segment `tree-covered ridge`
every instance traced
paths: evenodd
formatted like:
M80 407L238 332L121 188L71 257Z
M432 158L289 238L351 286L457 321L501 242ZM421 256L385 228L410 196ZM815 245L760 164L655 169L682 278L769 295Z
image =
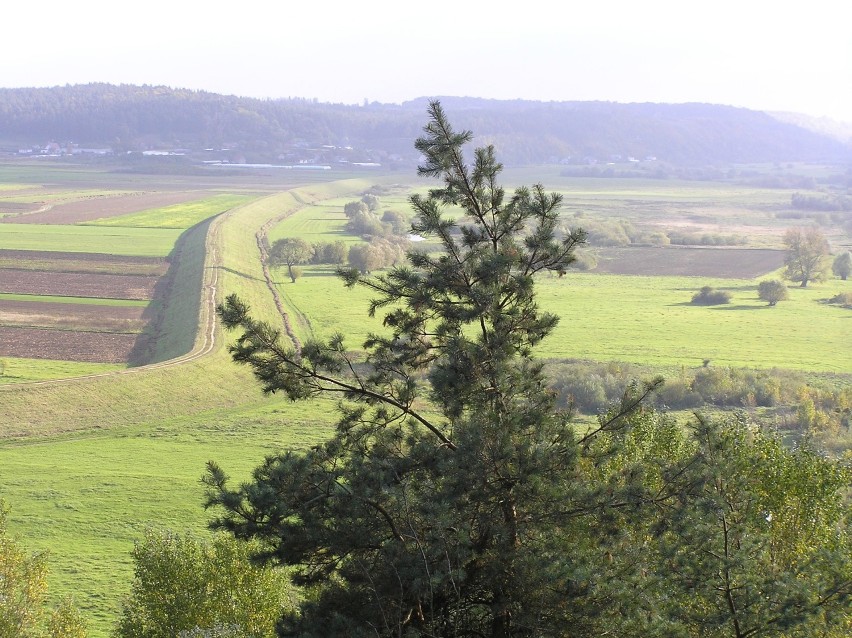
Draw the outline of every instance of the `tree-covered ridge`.
M84 146L108 146L119 151L161 147L194 149L234 147L266 160L277 157L298 146L350 146L362 152L356 160L394 158L412 163L417 161L408 141L416 136L425 98L397 105L375 103L361 106L319 103L302 99L263 100L157 86L92 84L45 88L0 89L0 140L7 150L16 150L16 146L71 141ZM602 102L564 102L504 101L445 97L444 103L453 107L460 125L478 131L478 142L493 143L508 164L525 164L564 161L577 162L656 158L669 163L702 165L719 162L740 162L849 159L851 150L837 141L794 124L782 122L763 112L708 104L622 104Z

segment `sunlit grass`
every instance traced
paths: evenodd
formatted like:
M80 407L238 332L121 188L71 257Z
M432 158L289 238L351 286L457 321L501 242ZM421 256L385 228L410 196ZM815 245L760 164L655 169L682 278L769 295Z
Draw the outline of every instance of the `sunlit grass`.
M89 226L28 224L0 224L0 249L51 251L113 254L118 255L163 257L169 254L181 232L177 229L153 228L105 228Z
M182 203L160 208L142 211L120 216L113 216L84 223L88 226L154 228L187 229L208 218L247 202L254 198L250 196L223 194L203 199Z
M0 362L0 384L8 384L51 380L102 373L125 369L125 365L112 364L77 362L41 359L13 358L1 357Z

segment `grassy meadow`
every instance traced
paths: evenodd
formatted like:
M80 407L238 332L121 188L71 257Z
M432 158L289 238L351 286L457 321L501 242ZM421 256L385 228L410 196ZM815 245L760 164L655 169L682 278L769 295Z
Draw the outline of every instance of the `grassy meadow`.
M170 206L96 220L87 223L86 225L109 227L161 228L176 229L187 229L209 218L232 208L250 201L253 197L246 195L235 195L223 194L208 198Z
M95 226L22 224L0 224L0 244L4 249L113 254L117 255L163 257L169 254L181 233L181 229L161 228L133 228L125 227L105 229Z
M236 292L261 316L282 325L258 256L258 231L268 227L268 242L284 237L302 237L309 241L361 241L345 234L343 206L380 181L382 209L405 210L409 190L425 188L420 180L408 186L374 176L286 189L265 184L268 194L230 201L225 214L206 217L187 230L163 227L163 210L147 212L149 227L73 226L35 227L0 223L0 246L17 241L22 249L81 251L160 256L174 252L175 263L166 313L158 330L155 364L125 371L68 364L67 376L103 373L89 378L0 386L0 496L12 507L10 526L32 550L50 550L52 597L73 593L90 622L92 638L107 638L132 577L130 549L148 525L201 531L210 515L202 509L203 487L200 482L206 461L216 459L235 480L245 480L264 455L311 445L324 438L334 419L333 403L292 403L278 396L264 397L247 370L231 363L225 348L231 338L213 320L208 301ZM845 347L852 324L852 312L821 301L851 287L852 283L835 281L790 290L790 299L771 309L756 298L757 279L721 279L690 277L645 277L572 272L563 278L541 276L537 283L541 307L562 317L557 330L540 348L541 357L641 362L661 367L698 366L707 358L715 365L791 368L817 372L852 372L852 351ZM777 247L790 192L753 189L735 185L565 178L556 169L508 172L510 183L541 182L566 196L566 215L611 216L651 225L720 213L719 229L750 228L756 244ZM381 329L381 318L366 318L368 295L363 289L346 289L329 266L304 266L304 275L293 285L282 268L271 273L300 339L342 332L354 350L369 332ZM691 306L690 297L704 284L732 292L732 302L722 307ZM41 183L33 169L0 168L0 180ZM70 171L69 182L90 185L110 177ZM28 360L4 360L7 374L23 374ZM32 379L52 378L44 371L30 373ZM148 253L119 252L144 245ZM201 200L224 205L218 195Z

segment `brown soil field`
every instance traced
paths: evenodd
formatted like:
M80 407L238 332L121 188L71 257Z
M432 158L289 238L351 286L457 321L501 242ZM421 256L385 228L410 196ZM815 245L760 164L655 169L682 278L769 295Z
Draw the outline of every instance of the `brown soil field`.
M133 275L163 276L170 265L166 259L155 257L138 257L91 253L13 250L0 250L0 269L11 268L22 270L41 270L55 272L98 273Z
M13 269L1 269L0 274L0 293L50 295L140 300L153 299L154 289L159 277L152 276L71 273Z
M2 221L13 221L15 217L29 213L33 213L43 207L43 204L39 202L9 202L0 200L0 215L9 216L8 218L3 218Z
M28 358L107 363L125 363L136 345L138 339L147 338L139 335L90 332L75 332L69 331L19 327L0 327L0 351L4 356Z
M55 303L49 302L0 300L0 325L91 330L100 330L114 332L140 332L144 327L146 322L143 318L145 307L122 307L87 304ZM0 356L7 356L1 350Z
M176 191L178 192L142 192L108 196L97 196L58 204L40 212L27 213L23 211L18 215L1 218L0 222L36 224L73 224L103 218L119 216L140 211L168 206L198 199L204 196L196 192Z
M615 274L661 276L692 276L751 279L773 271L783 266L784 251L767 249L725 248L668 247L630 247L601 249L598 253L598 264L595 271Z

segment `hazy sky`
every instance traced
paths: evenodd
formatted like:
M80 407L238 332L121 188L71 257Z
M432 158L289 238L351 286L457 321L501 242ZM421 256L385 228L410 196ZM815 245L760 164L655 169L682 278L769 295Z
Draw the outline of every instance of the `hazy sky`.
M151 0L130 3L98 0L48 0L44 2L11 2L3 10L4 33L0 41L0 87L47 86L96 82L164 85L255 97L306 97L328 102L399 102L421 96L447 95L548 100L601 100L621 102L709 102L757 109L792 111L852 122L852 29L843 0L786 1L782 0L587 0L583 1L430 0L422 2L371 0L279 0L275 1Z

